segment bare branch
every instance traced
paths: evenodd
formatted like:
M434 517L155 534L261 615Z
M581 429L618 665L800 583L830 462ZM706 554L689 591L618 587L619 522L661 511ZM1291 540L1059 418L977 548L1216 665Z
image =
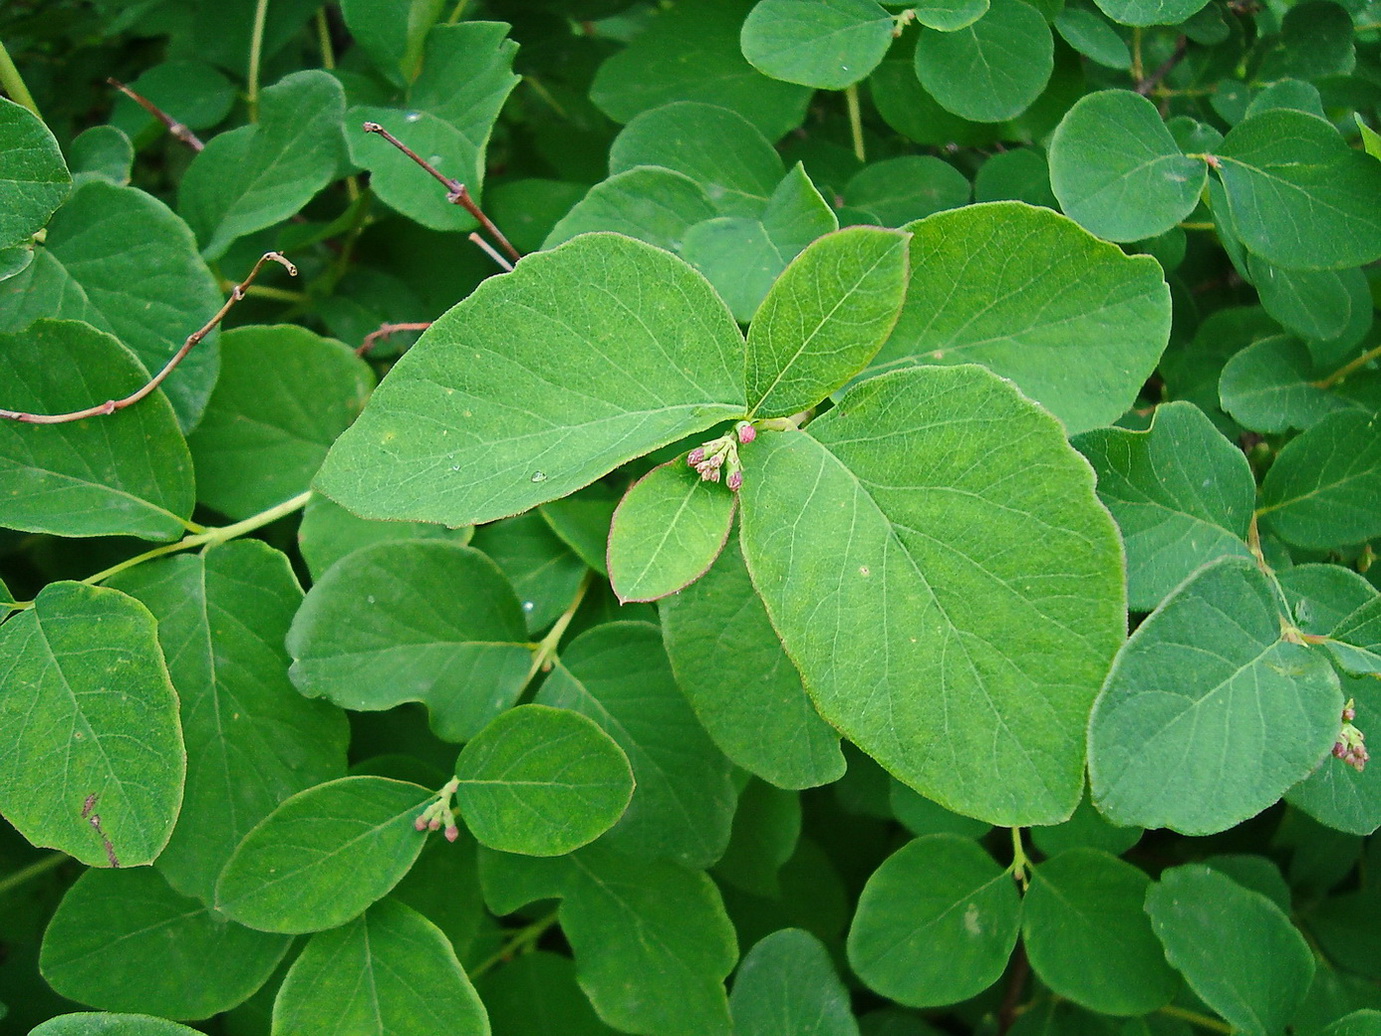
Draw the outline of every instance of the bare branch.
M1143 96L1149 96L1165 78L1186 56L1188 40L1186 36L1180 35L1177 40L1171 56L1149 75L1138 83L1135 88L1135 92Z
M514 269L513 264L495 250L492 245L477 233L472 231L468 236L471 241L479 247L498 265L506 271L510 272Z
M204 148L203 142L192 132L190 128L174 119L151 102L128 86L113 78L108 78L107 82L130 98L146 110L151 115L165 125L171 135L196 152L201 152Z
M409 322L405 323L382 323L379 328L365 336L361 344L355 351L357 356L363 356L373 349L379 340L401 331L423 331L431 326L431 322Z
M244 297L246 288L252 283L265 263L270 261L280 264L293 276L297 275L297 268L278 252L267 252L259 259L244 281L234 286L224 304L207 323L187 337L183 345L156 375L137 391L119 400L111 400L82 410L56 415L46 415L0 409L0 419L9 419L23 423L44 424L70 423L92 417L108 415L137 403L158 388L196 344L217 327L234 305Z

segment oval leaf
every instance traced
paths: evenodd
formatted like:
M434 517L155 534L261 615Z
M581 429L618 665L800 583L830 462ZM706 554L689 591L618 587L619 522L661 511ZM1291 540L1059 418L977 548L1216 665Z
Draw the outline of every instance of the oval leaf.
M735 1036L858 1036L859 1028L853 1016L848 989L844 986L824 945L813 935L798 928L787 928L775 932L759 941L741 962L736 974L730 1004Z
M759 0L744 22L740 39L744 55L755 68L772 78L816 88L838 90L859 82L878 66L892 41L893 19L875 0Z
M72 1013L52 1018L31 1030L29 1036L196 1036L200 1031L172 1021L140 1014Z
M72 180L56 140L42 120L26 108L6 98L0 98L0 248L24 243L45 225L70 192Z
M1381 435L1377 434L1378 415L1349 409L1329 415L1284 446L1262 483L1260 514L1268 528L1289 543L1306 548L1326 549L1358 543L1381 534Z
M1043 91L1053 71L1053 36L1043 14L1021 0L992 0L990 8L978 20L952 32L923 31L915 49L915 70L921 84L945 110L973 122L1002 122L1022 114Z

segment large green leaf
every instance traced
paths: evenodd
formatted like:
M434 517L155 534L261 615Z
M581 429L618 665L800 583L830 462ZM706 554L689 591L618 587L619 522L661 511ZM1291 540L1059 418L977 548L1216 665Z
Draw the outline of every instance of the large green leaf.
M68 890L44 934L40 963L42 974L56 991L74 1000L108 1010L148 1012L179 1019L204 1019L239 1004L267 981L291 943L287 937L254 931L219 917L199 901L176 894L155 870L141 868L125 870L89 870Z
M260 121L213 137L188 168L179 187L179 210L193 229L207 259L219 259L236 239L292 217L335 177L345 155L341 130L345 101L340 81L325 71L311 69L290 74L260 94Z
M848 936L848 959L855 972L872 989L907 1006L924 1007L958 1002L981 992L1001 976L1019 934L1022 905L1014 880L975 842L952 834L938 834L916 839L888 857L866 882Z
M636 786L627 812L602 843L625 852L672 859L690 866L706 866L719 858L728 844L735 800L728 761L708 738L675 682L657 627L646 623L606 623L584 633L563 650L560 662L538 693L538 702L580 712L597 722L620 745L632 765Z
M664 642L678 682L711 737L734 763L779 787L800 788L830 783L844 775L845 761L839 749L839 735L820 717L802 685L800 675L784 651L750 579L737 539L733 540L703 577L660 605Z
M1033 969L1053 992L1090 1009L1113 1015L1142 1015L1169 1003L1179 987L1179 978L1168 965L1143 907L1150 880L1143 871L1103 851L1075 847L1036 866L1023 903L1023 940Z
M491 279L434 324L378 388L359 420L336 442L316 482L321 490L363 517L425 520L457 525L493 520L568 494L628 460L744 411L743 340L723 303L698 273L656 248L614 234L596 234L526 258L512 274Z
M1348 409L1327 416L1283 448L1262 484L1260 513L1268 528L1288 542L1303 547L1324 549L1356 543L1381 534L1381 435L1377 434L1378 415Z
M31 608L0 626L0 811L32 844L58 848L90 866L138 866L151 862L167 844L182 801L186 760L178 714L178 701L157 642L155 619L142 604L116 591L70 582L54 582L42 589Z
M41 119L24 107L6 98L0 98L0 249L23 243L43 227L71 190L72 181L56 139Z
M1145 907L1170 963L1182 973L1195 993L1238 1031L1251 1036L1269 1036L1283 1031L1306 993L1315 970L1314 957L1307 943L1280 908L1260 893L1244 889L1226 876L1198 863L1167 869L1147 893Z
M935 156L906 155L869 164L852 177L844 188L844 197L848 204L876 215L884 226L897 227L939 212L960 207L970 202L972 188L967 178L954 166Z
M603 1020L619 1030L656 1036L730 1036L731 1024L723 980L737 960L736 938L716 885L708 876L670 862L623 855L601 846L591 846L556 860L510 857L486 851L481 854L481 875L490 909L506 914L538 898L562 897L558 921L575 954L578 981Z
M894 328L906 294L909 234L869 227L850 227L821 238L798 255L776 281L758 309L748 335L745 377L749 411L765 417L787 416L814 405L843 384L872 358Z
M344 774L348 730L343 713L326 703L305 700L286 677L289 659L282 642L302 597L287 557L257 540L221 545L205 554L161 559L120 574L109 584L141 601L157 619L159 641L180 699L182 727L188 753L186 788L177 826L156 867L176 890L210 903L221 868L248 831L291 794Z
M310 591L287 636L287 648L294 660L288 675L305 695L325 698L349 709L373 711L391 708L405 701L421 701L429 707L433 729L444 739L461 742L477 733L495 715L510 706L524 687L531 661L523 615L515 592L491 560L475 549L441 540L403 540L381 543L353 552L326 572Z
M1129 90L1108 90L1086 95L1068 110L1057 128L1050 145L1051 184L1064 212L1097 236L1113 241L1135 241L1155 236L1175 226L1194 209L1206 181L1207 167L1203 161L1184 156L1152 102Z
M196 468L198 500L232 518L240 520L305 491L334 440L359 415L375 379L368 365L344 345L295 325L239 327L222 335L222 371L200 424L188 441Z
M427 31L443 13L444 0L409 0L403 3L392 0L342 0L340 8L347 27L358 46L368 55L378 69L393 81L402 82L416 76Z
M1223 555L1250 556L1245 540L1255 504L1256 488L1251 468L1242 451L1226 439L1193 403L1175 402L1157 407L1151 427L1143 432L1112 428L1090 431L1078 437L1073 444L1088 458L1098 475L1098 494L1118 523L1127 554L1128 606L1135 611L1150 611L1198 567Z
M223 301L212 274L199 255L189 227L159 200L134 188L93 180L79 186L50 222L43 246L23 273L0 283L0 331L21 331L41 317L83 320L118 337L152 374L161 369L191 334L213 316ZM162 386L185 432L197 423L218 374L217 332L213 330L179 365ZM83 399L82 405L95 405L104 399Z
M288 798L249 832L236 849L217 880L216 907L231 918L258 930L294 934L320 931L347 923L389 892L407 872L421 851L427 836L416 831L415 822L432 792L411 783L372 776L354 776L324 783Z
M477 528L472 544L493 560L512 585L519 598L529 634L533 636L550 626L567 608L587 577L587 566L551 528L535 510Z
M506 38L509 25L499 22L468 21L434 27L426 37L419 72L409 87L401 107L353 106L346 114L346 137L352 161L371 170L371 188L384 202L412 220L436 230L463 231L476 227L475 218L463 207L448 201L447 191L406 156L380 138L359 131L362 121L381 124L445 175L466 185L471 195L479 197L484 179L487 142L501 107L520 79L511 70L518 44Z
M744 55L755 68L772 78L815 88L837 90L853 85L871 73L882 60L893 39L893 17L873 0L759 0L743 24L740 40Z
M1381 163L1362 152L1350 148L1329 122L1297 110L1273 109L1248 117L1232 129L1217 150L1219 170L1236 231L1249 250L1285 268L1336 269L1360 266L1381 257L1381 211L1370 202L1381 194Z
M944 31L955 31L966 27L976 21L988 10L990 0L923 0L915 5L916 19L921 25Z
M109 415L58 424L32 424L5 420L0 426L0 526L66 536L132 535L155 540L174 540L183 534L194 503L191 458L166 397L159 393ZM0 398L6 408L44 414L71 412L125 396L144 385L148 375L139 362L117 339L80 321L44 319L19 334L0 334Z
M1089 727L1089 768L1094 802L1114 823L1171 828L1191 835L1219 832L1265 809L1318 764L1333 743L1343 702L1334 673L1323 652L1286 639L1282 599L1251 558L1225 557L1207 565L1172 593L1130 638L1120 653L1094 710Z
M1158 264L1148 256L1128 256L1058 214L1017 202L994 202L937 214L911 225L911 280L898 326L873 363L878 367L978 362L1005 377L1063 421L1070 434L1113 423L1131 404L1165 348L1171 325L1170 293Z
M1247 260L1253 283L1259 293L1263 307L1286 327L1307 339L1326 341L1341 336L1352 320L1354 301L1359 295L1359 282L1365 283L1366 277L1360 269L1334 270L1293 270L1274 265L1255 255Z
M670 251L678 251L692 226L717 215L718 210L703 185L684 173L655 166L636 166L598 183L558 221L546 238L543 247L548 249L583 234L603 231L619 233Z
M589 93L594 103L614 120L625 123L641 113L674 101L694 101L717 105L735 111L757 127L772 142L803 122L811 89L769 78L754 70L740 50L740 28L754 0L686 0L670 9L659 11L654 21L625 49L601 64Z
M1073 812L1082 783L1086 715L1124 631L1121 549L1111 519L1095 498L1090 468L1067 444L1058 423L1020 396L1010 384L978 367L903 370L862 382L804 434L764 432L743 454L742 539L753 581L822 715L903 781L952 810L1002 824L1057 823Z
M730 1001L735 1036L858 1036L859 1028L853 1016L848 991L839 977L827 950L815 936L796 927L777 931L758 942L744 958L737 971Z
M577 982L575 962L570 957L539 949L519 956L478 979L478 990L485 1004L495 1031L506 1036L545 1036L558 1031L564 1036L615 1036L617 1031L601 1022Z
M535 704L519 706L495 718L463 748L456 765L456 807L479 843L501 851L540 856L555 856L568 853L596 839L620 819L634 791L634 777L627 758L616 742L590 719L578 713Z
M30 1031L30 1036L196 1036L200 1031L178 1023L150 1016L137 1014L73 1013L52 1018Z
M273 1036L318 1036L330 1032L363 1036L490 1036L490 1027L486 1011L444 933L420 914L399 902L385 900L344 926L313 936L286 976L273 1005Z
M915 49L915 70L921 84L945 110L973 122L1002 122L1022 114L1045 88L1053 69L1053 38L1050 27L1039 11L1020 0L993 0L988 10L977 20L952 32L923 31Z
M314 580L319 580L330 566L355 550L378 543L404 539L438 539L451 541L463 545L469 543L473 535L473 526L464 526L454 529L431 523L374 521L358 518L332 501L314 493L305 508L298 532L298 547Z
M1098 7L1113 20L1123 24L1137 26L1164 25L1174 25L1182 22L1207 5L1208 0L1096 0Z

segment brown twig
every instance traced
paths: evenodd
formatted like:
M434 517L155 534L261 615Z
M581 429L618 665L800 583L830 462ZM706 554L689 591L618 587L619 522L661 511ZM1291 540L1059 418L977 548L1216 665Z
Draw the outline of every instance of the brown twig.
M511 272L514 268L512 263L494 249L492 245L476 232L471 232L468 236L470 240L489 256L494 262L507 272Z
M1143 96L1148 96L1164 79L1186 56L1188 41L1186 35L1180 35L1177 39L1172 55L1148 76L1136 84L1135 92Z
M1005 1034L1012 1028L1016 1021L1021 998L1030 969L1029 961L1023 943L1019 940L1016 946L999 1010L998 1021L998 1033Z
M128 86L112 77L106 80L109 84L119 90L142 107L151 115L165 125L171 135L196 152L201 152L205 145L187 126L174 119L151 102Z
M380 340L400 331L423 331L431 326L431 322L409 322L407 323L382 323L379 328L365 336L361 344L355 351L357 356L365 356Z
M458 204L465 208L509 255L515 262L523 257L473 200L465 184L446 176L378 123L364 122L363 127L365 132L378 134L431 175L447 188L447 200L453 204Z
M156 375L135 392L119 400L111 400L82 410L53 415L38 414L0 409L0 418L14 420L22 423L51 424L69 423L91 417L108 415L137 403L158 388L194 347L220 323L236 302L244 298L246 289L254 280L265 263L271 261L280 264L293 276L297 275L297 268L278 252L267 252L259 259L244 281L234 286L224 304L207 323L187 337L183 345Z

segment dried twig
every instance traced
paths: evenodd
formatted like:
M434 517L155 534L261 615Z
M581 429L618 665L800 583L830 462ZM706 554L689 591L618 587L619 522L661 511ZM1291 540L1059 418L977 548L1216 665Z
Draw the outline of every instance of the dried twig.
M363 127L365 132L378 134L431 175L447 188L447 200L454 204L459 204L467 210L508 254L515 262L521 258L521 254L477 205L463 183L446 176L378 123L364 122Z
M431 326L431 322L409 322L405 323L382 323L379 328L365 336L361 344L355 351L357 356L363 356L373 349L379 340L401 331L423 331Z
M1179 35L1172 55L1148 76L1136 84L1135 92L1143 96L1151 94L1164 79L1186 56L1188 41L1186 35Z
M469 239L483 251L498 265L506 271L511 272L514 268L511 262L495 250L493 246L476 232L468 234Z
M130 98L142 107L151 115L165 125L171 135L196 152L201 152L205 145L187 126L174 119L150 101L125 84L113 78L108 78L107 82Z
M217 327L233 306L245 296L245 290L254 280L265 263L270 261L280 264L294 277L297 273L296 267L278 252L267 252L260 258L243 282L234 286L224 304L207 323L187 337L183 345L156 375L135 392L119 400L112 400L81 410L62 414L48 415L0 409L0 418L35 424L56 424L73 422L92 417L108 415L137 403L158 388L196 344Z

